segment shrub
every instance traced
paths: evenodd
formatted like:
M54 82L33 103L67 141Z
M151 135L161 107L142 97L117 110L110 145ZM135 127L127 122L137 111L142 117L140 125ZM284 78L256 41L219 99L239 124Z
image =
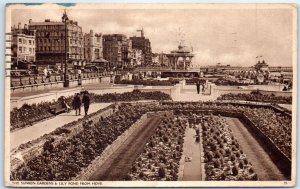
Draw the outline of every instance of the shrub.
M232 173L234 176L238 175L238 170L240 169L236 166L235 165L232 169Z
M166 176L166 172L165 168L161 166L158 171L158 176L161 178L165 178Z

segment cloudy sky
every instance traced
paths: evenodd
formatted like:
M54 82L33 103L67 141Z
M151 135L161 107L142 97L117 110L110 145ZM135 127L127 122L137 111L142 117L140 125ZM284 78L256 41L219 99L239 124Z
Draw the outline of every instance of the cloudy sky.
M129 36L140 35L136 30L142 28L144 29L145 36L150 39L153 52L168 52L177 48L180 40L184 40L185 46L192 47L195 55L194 63L198 65L214 65L218 62L225 64L244 66L253 66L257 60L255 56L262 56L269 65L274 66L292 66L292 42L293 20L292 7L282 9L257 7L257 9L250 8L248 9L236 7L219 9L217 6L208 8L175 9L177 8L168 9L164 8L160 9L132 8L128 9L112 8L107 8L103 9L98 5L94 5L92 9L86 9L86 6L77 5L67 9L69 18L76 21L82 27L84 32L88 32L91 28L95 32L104 34L121 33ZM60 22L63 11L62 7L54 5L45 9L45 5L31 7L30 6L12 9L11 14L12 25L22 22L22 24L27 23L30 18L34 21L42 21L49 19Z

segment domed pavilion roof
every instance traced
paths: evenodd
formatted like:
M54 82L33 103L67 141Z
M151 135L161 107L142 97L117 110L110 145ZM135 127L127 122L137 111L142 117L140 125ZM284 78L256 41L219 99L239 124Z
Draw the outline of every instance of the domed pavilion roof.
M178 47L178 49L170 51L172 52L170 53L191 53L191 50L186 46L180 44Z

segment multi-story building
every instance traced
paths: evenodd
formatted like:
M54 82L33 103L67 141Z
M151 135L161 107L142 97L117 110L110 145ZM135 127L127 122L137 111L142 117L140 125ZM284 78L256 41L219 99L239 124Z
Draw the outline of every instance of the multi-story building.
M159 54L157 53L152 53L152 65L155 66L159 66Z
M169 64L169 60L167 56L167 54L162 52L163 53L159 53L158 55L159 63L160 66L168 66Z
M151 65L152 63L152 57L151 44L149 39L144 37L143 32L142 33L141 37L135 37L137 36L131 37L130 36L130 40L132 40L132 48L137 49L143 50L142 51L144 57L144 61L143 64L144 66Z
M109 61L110 67L113 68L113 67L118 68L123 68L131 64L131 56L132 50L131 43L130 39L129 41L126 36L122 34L110 34L106 35L103 35L103 56L105 60Z
M169 65L169 60L167 56L167 54L162 52L163 53L152 53L152 65L155 66L161 66L165 67Z
M102 38L102 34L100 33L94 33L93 30L90 30L90 32L85 34L84 37L84 58L88 63L100 61L103 59L103 51Z
M144 60L143 59L143 55L142 50L138 49L132 49L132 62L133 66L138 66L142 65Z
M52 65L62 65L66 58L68 64L74 65L83 62L84 58L84 43L83 38L82 27L78 25L77 21L69 20L65 12L62 18L62 22L51 21L47 19L43 22L34 22L31 20L29 20L29 30L36 30L36 59L37 63L41 64Z
M21 22L20 24L19 22L18 27L13 26L11 29L11 34L12 38L11 42L12 56L12 67L21 68L27 67L28 66L24 66L28 63L34 63L36 59L35 52L35 31L33 30L28 29L27 24L24 25L24 28L21 28Z

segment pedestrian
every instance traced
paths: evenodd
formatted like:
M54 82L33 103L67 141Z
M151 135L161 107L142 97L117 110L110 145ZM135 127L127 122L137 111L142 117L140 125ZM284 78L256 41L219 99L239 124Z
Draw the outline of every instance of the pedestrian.
M84 107L85 115L89 114L88 113L90 102L90 98L88 92L89 91L85 91L84 95L82 99L82 100Z
M196 82L197 94L201 93L200 92L200 82L198 81Z
M70 106L67 104L66 99L63 95L61 101L63 107L65 108L67 112L70 112Z
M73 101L73 108L75 109L76 115L77 116L79 112L79 115L81 115L81 101L79 93L76 93L74 98Z

